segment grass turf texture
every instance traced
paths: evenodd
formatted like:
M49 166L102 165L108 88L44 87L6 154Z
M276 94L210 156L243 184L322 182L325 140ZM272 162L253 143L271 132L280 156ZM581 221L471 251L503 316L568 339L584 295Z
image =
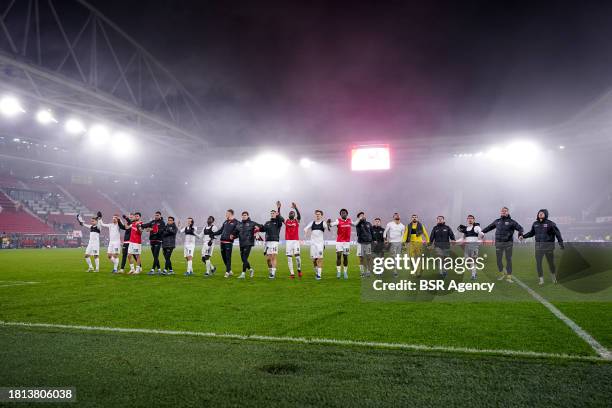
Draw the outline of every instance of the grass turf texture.
M154 403L206 402L232 404L264 404L275 394L274 403L331 405L357 399L360 404L393 403L394 389L406 403L437 404L447 402L489 405L493 403L551 405L599 404L595 390L610 399L610 364L409 352L396 350L369 350L364 348L271 343L137 334L64 332L52 329L0 327L4 355L1 385L78 385L80 401L125 405L126 400L114 391L126 388L126 395ZM81 250L17 250L0 252L0 281L34 281L38 284L0 287L0 320L80 325L336 339L489 349L498 349L595 356L591 348L538 302L362 302L356 259L351 257L350 280L335 280L334 253L327 251L323 282L314 281L309 262L305 262L305 277L300 281L287 279L286 257L280 255L276 281L269 281L262 252L254 251L251 260L257 272L255 280L224 279L221 273L210 279L202 279L203 265L195 259L197 277L183 278L184 263L181 249L174 255L176 277L110 275L110 263L101 258L102 273L86 273ZM609 349L612 345L610 318L611 302L562 302L555 305ZM523 281L536 288L533 272L521 275L520 270L533 270L532 252L516 250L515 269ZM149 267L151 257L146 249L143 265ZM218 250L212 261L222 270ZM493 275L491 261L482 279ZM132 379L136 385L112 386ZM233 253L236 271L240 265L237 252ZM525 298L522 288L510 288ZM281 376L260 369L267 366ZM66 370L84 375L69 375Z
M518 360L513 358L422 353L393 350L221 340L204 340L192 337L67 331L5 327L0 330L0 360L4 362L0 375L0 384L8 386L32 385L76 386L78 403L66 406L120 406L141 407L164 406L393 406L608 406L612 388L612 364L538 359Z

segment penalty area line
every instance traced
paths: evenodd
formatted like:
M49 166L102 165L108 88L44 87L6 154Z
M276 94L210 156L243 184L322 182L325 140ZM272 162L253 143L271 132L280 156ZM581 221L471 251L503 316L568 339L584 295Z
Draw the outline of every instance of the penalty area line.
M600 361L609 361L607 359L600 357L517 350L497 349L483 349L460 347L422 345L418 344L396 343L320 338L313 338L282 336L250 335L188 331L154 329L75 325L44 323L14 322L0 321L0 326L11 327L42 328L75 330L80 331L128 333L199 337L238 340L249 340L285 343L292 343L318 345L329 345L362 347L406 350L415 351L491 355L516 357L549 358L573 360Z
M572 331L582 339L604 360L612 361L612 353L604 346L572 320L546 299L516 277L512 278L535 299L537 300L555 316L568 326Z

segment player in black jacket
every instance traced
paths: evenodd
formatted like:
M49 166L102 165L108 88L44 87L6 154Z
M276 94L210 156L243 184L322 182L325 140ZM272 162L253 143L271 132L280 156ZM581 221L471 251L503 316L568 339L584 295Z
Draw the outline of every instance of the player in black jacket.
M260 232L265 234L265 250L264 254L266 255L269 272L269 278L274 280L276 271L278 250L279 245L280 233L285 219L280 215L281 203L277 201L277 210L271 210L270 214L271 218L260 228Z
M455 241L454 230L445 224L445 218L442 216L437 216L437 224L433 228L430 234L430 238L429 243L435 246L436 253L438 256L443 258L442 262L443 266L445 263L444 259L450 257L450 240ZM439 275L444 279L447 275L448 271L443 267Z
M124 269L126 265L127 261L129 244L131 231L131 224L133 220L134 214L130 213L128 217L124 215L121 217L125 220L125 224L119 221L119 229L125 230L124 237L124 241L122 246L122 250L121 267L118 273L124 273Z
M503 207L500 211L500 217L482 230L483 234L495 229L495 243L497 264L499 273L498 280L500 280L506 277L507 282L512 283L512 264L513 238L514 232L517 231L519 239L522 239L523 228L520 224L511 218L508 207ZM504 267L503 262L504 253L506 260L506 275L503 271Z
M177 226L176 226L174 217L169 216L167 222L164 226L161 232L161 242L163 254L165 261L164 268L161 275L174 274L171 259L172 253L175 248L176 244L176 237L178 230Z
M241 215L243 220L237 226L241 260L242 260L242 272L239 278L244 279L246 275L248 269L250 278L254 278L254 271L248 260L252 248L255 244L255 233L264 226L251 220L248 211L243 211Z
M549 214L547 209L542 209L538 212L536 221L532 225L531 230L524 234L523 238L535 237L535 254L537 271L540 285L544 284L543 271L543 258L546 257L553 283L556 283L556 269L554 259L555 240L557 240L561 249L564 249L563 239L559 229L555 223L548 219Z
M359 257L360 265L359 264L361 277L369 277L372 269L372 253L373 231L373 227L371 223L367 221L365 213L362 211L357 214L358 221L355 227L357 235L357 256Z
M228 209L225 216L226 218L220 229L212 234L212 236L220 235L220 246L222 258L226 268L225 278L227 278L233 275L231 261L234 240L238 237L238 222L234 217L234 213L233 209Z
M153 257L153 265L148 275L153 275L157 273L161 274L162 272L161 265L159 259L159 255L162 245L162 233L165 223L159 210L154 213L154 219L147 223L142 224L141 228L149 230L149 238L151 250Z
M381 226L381 219L377 217L374 221L372 228L372 239L373 237L372 246L372 251L375 256L380 257L384 257L384 234L385 228Z

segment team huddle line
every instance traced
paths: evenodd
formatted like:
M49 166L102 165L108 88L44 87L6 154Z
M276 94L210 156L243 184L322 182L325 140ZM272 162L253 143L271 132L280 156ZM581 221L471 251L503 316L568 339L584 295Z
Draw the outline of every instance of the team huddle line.
M239 278L253 277L255 272L248 260L256 240L264 241L269 279L275 279L281 229L285 227L286 252L290 278L303 277L300 251L300 231L301 215L296 203L292 203L286 220L281 214L281 203L277 200L276 208L270 211L270 219L263 224L253 221L247 211L241 212L241 220L236 219L232 209L226 210L224 223L218 227L213 216L209 216L204 227L197 228L192 217L188 218L184 226L171 215L165 221L158 210L151 221L143 222L140 211L120 216L115 214L109 224L103 221L101 211L92 217L88 226L79 214L78 222L89 229L89 239L85 254L88 271L99 272L100 228L108 228L110 238L106 253L113 266L112 273L123 273L128 261L130 268L129 274L141 274L142 232L148 231L153 263L149 274L174 275L171 257L176 245L176 234L184 234L184 254L187 264L185 276L193 276L193 259L198 238L202 240L202 260L206 268L205 276L212 276L217 269L211 262L215 241L219 242L226 278L233 276L232 259L234 241L238 239L242 268ZM553 282L557 282L554 260L555 240L564 249L562 235L555 223L548 219L548 212L545 208L538 212L530 230L525 233L523 227L510 216L508 208L503 206L499 217L483 229L472 214L467 216L466 224L456 228L462 236L457 240L451 227L446 224L443 216L438 216L435 225L429 233L415 214L407 225L402 224L399 213L395 213L392 220L383 229L380 218L375 218L371 224L362 210L356 214L357 221L351 220L346 209L341 209L337 220L325 219L323 210L315 210L313 219L302 229L310 238L310 253L316 280L322 279L324 247L324 231L336 227L336 278L348 279L348 263L352 228L356 229L360 273L363 278L371 275L374 257L383 257L386 250L393 257L399 257L407 243L410 258L422 257L425 245L432 247L440 258L450 258L450 247L452 242L464 244L464 258L474 260L478 257L479 247L486 233L495 230L495 248L499 278L512 283L512 252L515 232L520 239L535 237L536 245L535 258L540 284L543 284L543 258L547 259ZM477 279L477 271L474 266L470 270L473 281ZM440 276L445 279L448 270L441 269ZM160 265L160 251L164 258L164 269ZM124 231L123 244L120 230ZM119 266L119 254L123 257ZM393 273L397 278L397 268Z

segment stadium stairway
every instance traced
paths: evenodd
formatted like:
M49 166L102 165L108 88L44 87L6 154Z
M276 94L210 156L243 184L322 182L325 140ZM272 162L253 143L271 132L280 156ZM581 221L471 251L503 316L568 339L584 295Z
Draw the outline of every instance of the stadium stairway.
M23 206L17 206L13 200L8 196L4 192L0 191L0 206L2 209L0 212L0 231L7 233L26 233L36 234L53 233L53 229L42 221L31 214L23 210Z

